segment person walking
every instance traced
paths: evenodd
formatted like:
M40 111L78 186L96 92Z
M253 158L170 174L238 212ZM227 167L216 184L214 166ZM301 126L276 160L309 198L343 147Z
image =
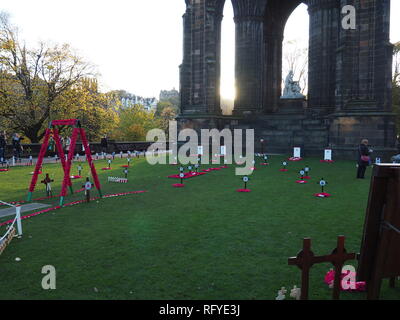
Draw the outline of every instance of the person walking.
M367 139L363 139L360 144L358 150L358 164L357 175L357 179L364 179L365 177L365 173L367 168L370 164L371 160L371 156L370 158L371 151L368 146L369 141Z

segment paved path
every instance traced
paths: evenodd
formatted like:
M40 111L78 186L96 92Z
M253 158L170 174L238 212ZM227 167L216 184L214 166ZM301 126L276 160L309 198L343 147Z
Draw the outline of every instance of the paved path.
M21 213L27 212L39 209L50 207L50 205L45 204L33 203L29 203L31 204L22 205L21 208ZM14 207L5 207L4 209L0 209L0 218L15 215L15 214L16 211ZM0 208L3 207L2 205Z

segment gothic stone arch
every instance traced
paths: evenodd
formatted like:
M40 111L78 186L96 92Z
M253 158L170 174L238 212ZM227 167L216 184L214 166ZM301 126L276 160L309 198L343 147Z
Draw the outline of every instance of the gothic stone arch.
M344 156L354 158L354 148L362 138L368 138L381 157L395 151L395 129L391 98L392 54L393 47L389 40L390 24L390 0L231 0L233 5L236 29L236 59L235 72L237 92L233 116L227 117L221 114L220 99L221 22L225 0L186 0L186 11L183 17L184 25L184 55L180 71L181 114L177 117L181 127L204 128L255 128L257 138L266 138L270 147L269 151L287 152L292 145L302 146L308 154L318 154L324 147L331 147ZM302 2L308 6L310 23L309 46L309 95L301 108L282 107L281 95L282 45L284 27L291 13ZM356 30L345 30L342 26L342 8L346 5L353 5L356 9Z

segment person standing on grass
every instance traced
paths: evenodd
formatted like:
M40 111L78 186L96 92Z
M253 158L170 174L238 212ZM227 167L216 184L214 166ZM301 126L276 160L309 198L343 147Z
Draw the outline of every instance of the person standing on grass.
M101 148L103 153L107 154L108 146L108 140L107 135L103 135L105 136L101 139Z
M70 147L71 141L70 137L66 137L64 140L64 152L67 156L68 155Z
M18 133L14 133L13 137L12 138L12 142L15 159L21 161L21 154L23 150L23 148L21 144L21 140L25 139L21 137L20 136Z
M358 150L358 162L357 179L364 179L365 177L366 168L370 165L371 161L370 153L373 151L369 149L368 144L369 143L367 139L363 139L360 144Z
M51 136L49 140L48 148L49 156L54 156L55 152L55 142L53 137Z
M4 163L5 161L5 156L6 144L6 140L5 133L0 132L0 163Z

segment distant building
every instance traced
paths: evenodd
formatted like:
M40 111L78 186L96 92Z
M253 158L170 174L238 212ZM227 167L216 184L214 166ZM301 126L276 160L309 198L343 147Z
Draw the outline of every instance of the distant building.
M162 90L160 93L159 100L162 101L170 100L175 98L179 98L179 92L174 88L171 90Z
M121 104L125 107L131 107L139 104L143 106L147 111L151 112L156 111L157 107L158 101L155 97L150 98L140 97L142 96L137 96L133 94L125 94L125 95L121 97Z

